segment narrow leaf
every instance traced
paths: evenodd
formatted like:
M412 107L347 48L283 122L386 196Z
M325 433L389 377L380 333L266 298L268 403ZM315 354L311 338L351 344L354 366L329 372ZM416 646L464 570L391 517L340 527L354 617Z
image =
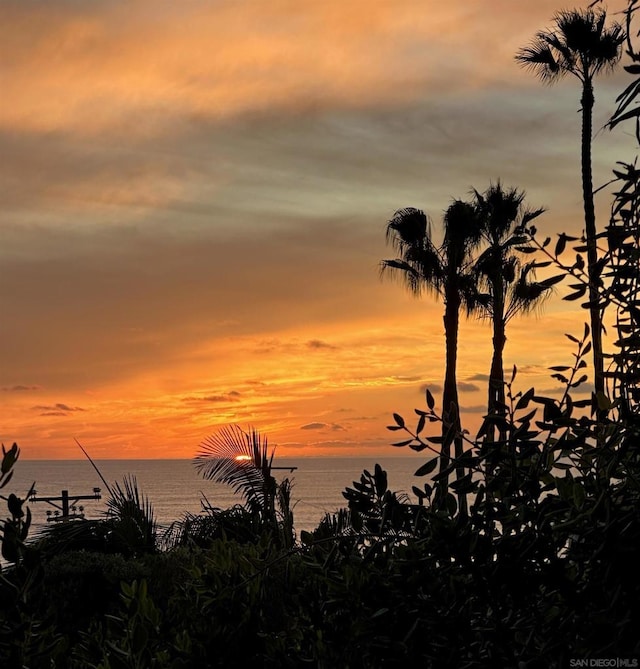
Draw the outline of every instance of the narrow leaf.
M435 406L435 400L432 394L428 388L426 390L426 401L427 405L430 410L433 410Z
M414 474L415 476L419 477L424 476L431 473L436 469L438 462L438 458L434 458L427 462L418 469Z

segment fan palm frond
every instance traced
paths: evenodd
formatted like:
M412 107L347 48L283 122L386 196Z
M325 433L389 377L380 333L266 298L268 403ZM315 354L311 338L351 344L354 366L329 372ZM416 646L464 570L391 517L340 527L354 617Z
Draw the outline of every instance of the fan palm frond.
M606 11L589 8L585 10L571 10L558 12L554 18L554 27L548 30L538 32L531 43L517 53L516 60L525 67L531 70L545 83L553 83L567 74L572 74L583 82L589 81L599 73L613 69L620 59L623 45L626 36L623 27L616 22L606 26Z
M482 234L486 241L493 246L503 244L514 232L526 212L523 211L523 204L525 196L525 192L514 188L505 188L499 180L495 184L491 184L489 188L482 194L474 191L476 210L482 222Z
M440 249L435 246L432 240L431 223L427 215L421 210L409 207L396 211L393 217L387 224L386 234L387 242L400 254L399 258L381 261L381 274L385 275L391 269L393 276L401 278L412 293L419 296L424 289L440 295L444 278L444 260Z
M387 226L386 237L389 244L403 254L406 247L416 246L422 244L424 239L431 237L431 222L429 218L422 210L411 207L406 207L396 211Z
M526 314L534 313L541 309L546 300L550 297L553 292L552 286L536 280L534 263L528 263L519 267L518 272L513 281L509 287L509 294L506 303L505 322L507 322L514 316L521 313Z
M517 244L522 242L521 229L544 212L543 208L531 209L525 208L525 192L515 188L506 188L498 181L482 193L474 190L475 206L483 227L482 232L486 247L475 260L473 273L478 293L489 297L479 301L479 314L481 318L493 319L500 318L505 324L518 313L529 313L539 307L543 298L551 292L549 287L535 282L535 272L533 263L523 264L516 250Z
M543 83L553 83L559 78L563 76L565 72L554 56L553 52L549 45L544 38L542 34L538 34L535 40L527 47L521 49L516 58L519 63L539 77Z
M605 28L606 14L604 10L595 11L591 8L583 11L577 10L563 11L558 13L555 20L557 28L558 39L567 51L574 55L575 60L580 55L588 69L589 76L593 76L604 70L612 69L621 57L621 46L625 38L624 30L619 23L614 23Z
M200 445L200 449L194 460L194 464L199 473L207 480L228 485L245 499L248 505L252 510L262 513L273 506L273 497L275 493L275 482L271 475L274 450L269 454L267 438L262 436L254 429L246 432L236 425L221 428L219 432L206 438Z
M446 257L449 276L462 274L470 259L470 252L478 246L482 237L482 227L474 206L470 203L459 200L454 200L447 209L443 218L444 232L443 248L445 251L444 256Z

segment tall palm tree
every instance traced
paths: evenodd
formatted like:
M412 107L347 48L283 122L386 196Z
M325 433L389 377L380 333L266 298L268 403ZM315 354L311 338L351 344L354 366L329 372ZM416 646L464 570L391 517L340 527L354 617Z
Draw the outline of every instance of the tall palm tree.
M482 237L486 247L476 260L473 268L479 290L476 296L480 309L480 315L491 320L493 328L493 353L489 377L488 400L488 412L491 417L505 415L505 399L503 354L506 341L506 325L516 315L530 312L538 307L561 276L539 282L535 281L534 263L522 263L514 248L524 240L518 231L543 213L544 209L529 210L524 207L525 193L514 188L505 189L499 181L482 193L474 191L476 212L482 227Z
M624 29L617 23L606 26L606 11L590 9L563 11L556 14L553 29L538 32L531 44L517 52L516 60L522 65L530 69L545 83L551 84L568 74L576 77L582 84L581 169L588 268L590 313L594 367L594 382L596 394L605 392L601 315L598 300L597 234L593 192L591 150L593 109L595 100L592 81L598 74L614 68L621 56L621 47L625 39Z
M471 308L472 278L470 270L472 264L471 253L481 239L481 230L474 205L455 199L448 208L443 218L444 236L442 244L438 247L433 243L430 220L423 211L413 208L405 208L397 211L387 225L387 241L400 254L397 259L382 260L381 267L383 273L390 270L402 278L408 289L417 296L426 290L442 298L444 302L444 322L446 353L443 393L443 438L440 471L446 469L450 463L452 438L457 458L463 453L456 374L459 322L461 305ZM446 475L440 487L441 492L446 491L448 483Z

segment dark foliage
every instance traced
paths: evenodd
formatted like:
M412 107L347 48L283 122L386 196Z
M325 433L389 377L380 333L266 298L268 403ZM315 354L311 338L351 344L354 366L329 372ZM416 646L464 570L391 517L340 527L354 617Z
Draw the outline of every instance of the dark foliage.
M194 462L197 469L206 479L231 486L234 492L241 494L245 501L246 520L253 533L267 532L284 547L290 547L294 541L292 512L290 506L291 481L285 478L281 483L277 483L272 473L275 448L269 453L267 438L254 429L245 431L236 425L232 425L207 438L202 444ZM213 529L218 521L224 522L238 520L238 513L234 517L222 517L218 510L204 507L210 517L196 522L193 517L186 517L184 521L194 527L194 522L202 529L206 527ZM222 524L215 531L219 534ZM236 529L242 529L236 522Z

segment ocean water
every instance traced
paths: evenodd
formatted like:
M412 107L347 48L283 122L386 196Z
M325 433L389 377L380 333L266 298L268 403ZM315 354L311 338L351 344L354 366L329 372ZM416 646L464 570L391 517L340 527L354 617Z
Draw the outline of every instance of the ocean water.
M421 487L422 480L412 475L425 460L416 454L416 457L362 458L315 458L281 459L273 463L279 467L298 466L294 472L279 470L273 473L278 480L287 477L293 480L292 498L296 532L314 529L326 513L331 513L347 504L341 492L360 476L364 468L372 472L377 462L387 471L390 490L410 493L412 484ZM139 489L153 504L158 522L164 526L182 518L186 512L197 513L201 512L203 495L213 507L226 508L242 501L228 486L210 482L200 476L190 460L104 460L95 462L103 477L110 485L115 482L121 483L126 475L135 475ZM34 482L38 497L60 496L62 490L68 490L71 501L77 495L91 495L95 487L101 488L102 500L81 500L76 503L83 506L86 518L100 518L105 511L108 494L103 483L88 460L37 461L19 460L13 479L2 492L6 497L11 491L23 497ZM29 502L33 518L34 531L47 523L47 510L55 512L54 508L45 502ZM0 509L0 517L5 517L6 509Z

